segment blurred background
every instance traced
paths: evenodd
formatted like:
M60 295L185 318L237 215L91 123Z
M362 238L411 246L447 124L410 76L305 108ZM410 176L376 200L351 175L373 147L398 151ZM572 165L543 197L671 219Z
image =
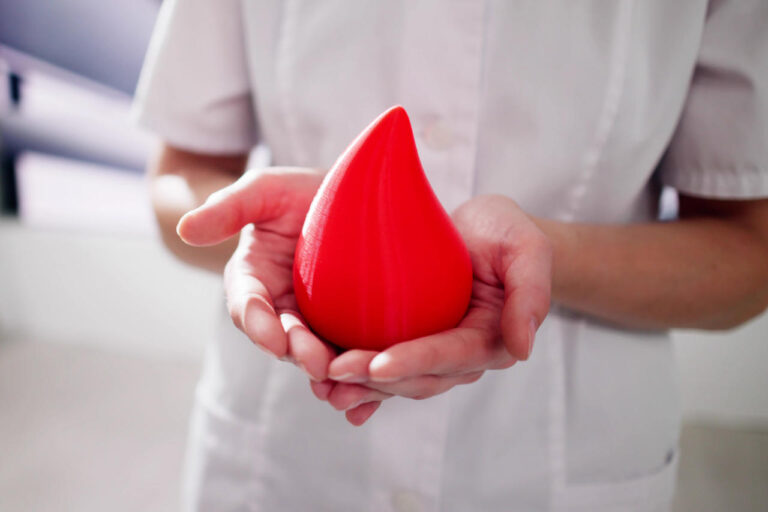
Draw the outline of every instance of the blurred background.
M188 415L203 348L218 319L222 292L218 278L176 263L162 248L153 223L143 172L154 143L150 135L140 132L130 121L130 104L160 0L0 0L0 313L0 511L177 510L178 490ZM763 317L731 333L674 332L685 417L676 511L768 511L768 317Z

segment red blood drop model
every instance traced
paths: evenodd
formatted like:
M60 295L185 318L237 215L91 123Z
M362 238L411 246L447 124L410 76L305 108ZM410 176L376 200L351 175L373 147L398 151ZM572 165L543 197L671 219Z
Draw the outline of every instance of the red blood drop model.
M457 326L468 306L472 284L471 262L465 244L432 190L421 166L408 116L402 107L396 106L383 113L358 136L330 170L311 205L297 246L294 267L294 285L299 309L313 330L324 339L345 348L382 350L396 343L434 333Z

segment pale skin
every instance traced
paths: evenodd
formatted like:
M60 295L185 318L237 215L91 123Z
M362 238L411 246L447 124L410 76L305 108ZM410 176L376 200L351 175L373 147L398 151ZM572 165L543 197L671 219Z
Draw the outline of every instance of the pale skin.
M352 350L341 353L321 341L308 329L297 310L292 287L293 252L306 212L323 175L319 170L299 168L245 169L246 155L215 156L192 153L164 145L150 168L153 203L165 244L183 261L214 271L224 271L228 307L234 322L258 347L304 370L316 397L345 412L348 422L361 426L386 399L396 395L421 400L478 380L486 370L501 370L529 357L535 333L553 302L621 326L655 329L680 327L723 330L739 325L765 311L768 299L768 200L724 201L681 196L679 221L624 225L596 225L565 223L528 216L507 196L478 196L462 205L451 215L471 254L474 274L473 298L466 316L455 329L399 344L381 352Z

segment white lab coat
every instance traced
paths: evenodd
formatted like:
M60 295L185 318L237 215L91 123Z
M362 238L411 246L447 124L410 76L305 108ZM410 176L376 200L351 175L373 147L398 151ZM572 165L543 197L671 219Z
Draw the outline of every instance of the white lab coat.
M139 119L169 143L199 152L226 153L247 151L258 141L270 147L273 165L328 167L360 130L388 106L401 103L410 114L425 172L448 211L478 193L506 193L530 213L566 221L625 223L655 219L660 183L700 196L742 198L768 196L768 51L768 1L752 0L537 1L347 1L167 0L162 9L135 103ZM207 352L191 428L184 493L187 510L332 511L667 511L674 489L679 419L672 348L667 333L622 330L555 306L541 328L530 360L425 401L389 399L363 428L355 428L311 394L306 378L291 365L272 360L256 349L226 319Z

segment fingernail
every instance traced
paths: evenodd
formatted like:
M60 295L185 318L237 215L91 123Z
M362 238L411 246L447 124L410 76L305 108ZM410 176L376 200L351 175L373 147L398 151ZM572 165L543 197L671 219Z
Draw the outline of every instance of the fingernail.
M367 401L364 399L360 399L349 406L344 410L347 411L355 408L361 405Z
M357 376L353 372L350 372L339 375L335 375L329 374L329 379L336 381L342 382L353 383L361 383L367 381L363 377Z
M221 189L217 191L212 193L208 195L208 196L202 204L201 206L207 205L211 204L215 202L219 196L218 192L221 192ZM197 207L200 208L200 206Z
M321 382L322 380L323 379L319 379L311 374L303 363L296 361L294 361L297 366L313 381L316 382Z
M254 342L253 344L259 349L267 354L271 357L276 358L277 356L276 354L264 346L258 343Z
M530 357L532 350L535 338L536 332L538 328L538 323L536 319L532 317L529 324L529 334L527 354L526 359Z
M181 234L180 228L184 219L187 215L185 213L185 215L181 217L181 218L177 224L175 229L176 231L177 236L183 240L183 238Z
M380 383L392 383L401 380L399 377L379 377L371 376L370 380L373 382Z
M400 377L383 377L374 375L377 371L381 371L381 369L388 365L392 358L388 353L381 353L373 358L373 359L369 365L370 380L374 382L385 383L391 383L400 380Z
M320 381L319 385L313 386L311 388L316 397L321 400L326 401L328 400L328 397L334 385L328 381Z
M257 347L274 357L278 357L278 354L259 342L260 335L255 334L254 331L255 326L263 322L267 313L255 307L251 307L246 310L242 320L243 326L243 330L245 333Z

